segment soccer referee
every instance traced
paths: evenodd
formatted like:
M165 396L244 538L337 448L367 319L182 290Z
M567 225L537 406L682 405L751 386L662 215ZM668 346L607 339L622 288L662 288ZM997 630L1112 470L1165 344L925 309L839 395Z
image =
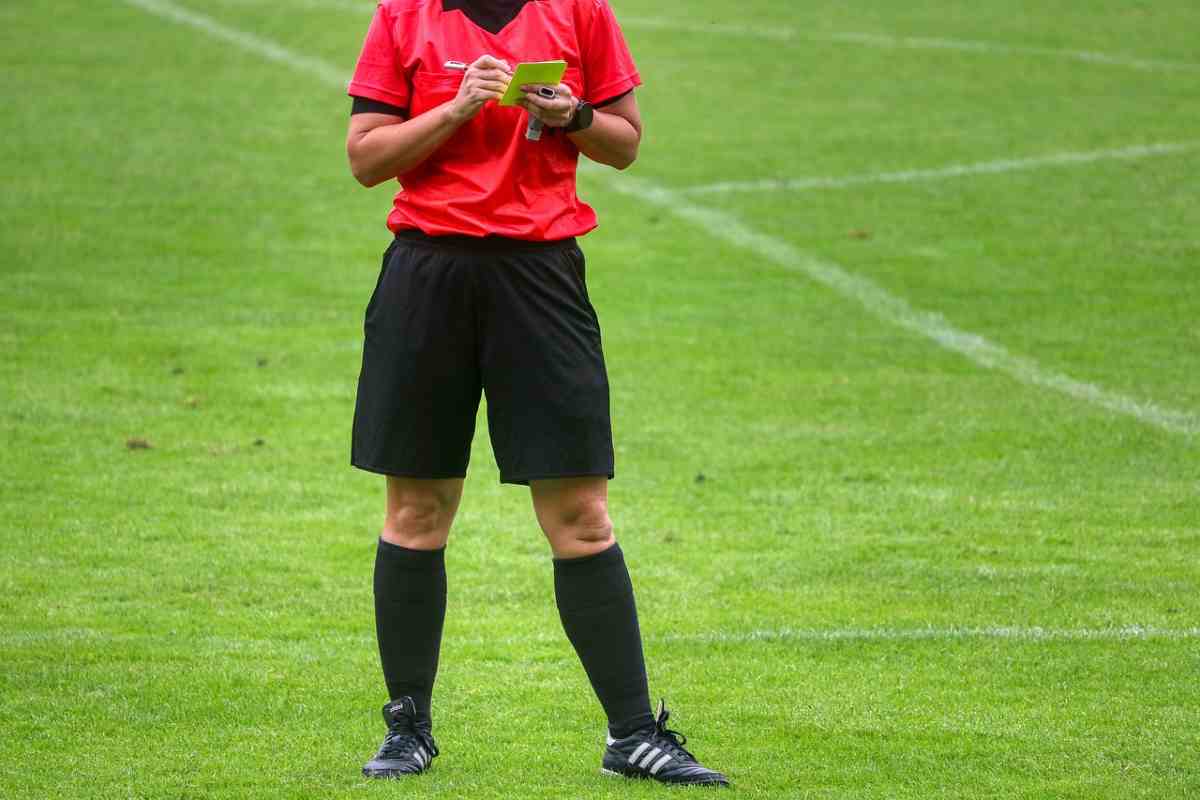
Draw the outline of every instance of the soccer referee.
M481 392L487 392L488 427L502 482L529 485L534 509L552 551L556 600L563 626L609 719L602 771L675 784L728 785L725 776L700 765L668 723L665 707L652 715L632 585L607 512L607 482L614 475L608 387L598 320L587 294L584 257L575 239L596 227L596 214L575 194L578 155L621 169L634 162L642 134L634 91L641 79L607 0L383 0L377 7L348 90L353 102L346 146L353 174L365 187L400 179L387 225L394 234L365 314L365 342L353 425L352 464L386 476L387 509L375 560L374 585L377 638L390 701L382 709L388 730L381 748L362 770L369 777L392 778L424 772L439 752L432 736L431 705L446 604L445 547L462 492ZM519 62L566 60L562 84L526 87L519 108L496 105ZM531 118L545 125L540 140L525 137Z

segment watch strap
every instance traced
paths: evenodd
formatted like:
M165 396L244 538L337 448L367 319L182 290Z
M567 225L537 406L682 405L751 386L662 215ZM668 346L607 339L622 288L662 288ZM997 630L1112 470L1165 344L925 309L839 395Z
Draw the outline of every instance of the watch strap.
M576 106L575 112L571 120L563 129L565 133L572 133L587 129L592 124L594 117L594 109L592 105L585 100L580 99Z

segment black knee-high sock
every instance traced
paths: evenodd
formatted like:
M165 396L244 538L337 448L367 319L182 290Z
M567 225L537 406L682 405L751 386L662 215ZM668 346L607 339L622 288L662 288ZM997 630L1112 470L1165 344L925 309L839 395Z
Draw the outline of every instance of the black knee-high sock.
M406 695L412 696L419 717L429 720L432 689L436 674L446 606L446 578L443 549L424 551L408 549L379 539L374 572L374 592L377 636L386 685L391 700Z
M599 554L580 558L554 560L555 592L562 625L581 660L591 683L606 713L612 735L621 738L652 723L642 646L632 586L620 546L615 544Z

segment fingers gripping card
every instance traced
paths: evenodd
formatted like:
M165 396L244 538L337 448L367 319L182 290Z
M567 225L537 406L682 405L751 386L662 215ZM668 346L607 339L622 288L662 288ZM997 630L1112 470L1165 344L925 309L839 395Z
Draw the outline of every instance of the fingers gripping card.
M498 102L502 106L513 106L523 95L520 86L534 84L543 84L554 86L560 83L566 69L566 61L527 62L518 64L514 72L512 79L505 92Z

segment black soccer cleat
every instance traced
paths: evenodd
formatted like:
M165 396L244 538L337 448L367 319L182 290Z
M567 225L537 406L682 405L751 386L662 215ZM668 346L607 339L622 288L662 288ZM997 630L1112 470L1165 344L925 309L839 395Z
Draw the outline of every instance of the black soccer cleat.
M709 769L698 763L693 754L684 748L686 737L665 727L669 714L664 701L660 700L657 716L653 728L648 728L621 739L614 739L608 735L601 771L606 774L653 779L666 784L689 785L729 786L729 781L723 774Z
M382 711L388 731L378 753L362 767L363 775L370 778L397 778L424 772L439 752L431 734L431 725L427 720L418 720L414 702L410 696L403 696L386 704Z

